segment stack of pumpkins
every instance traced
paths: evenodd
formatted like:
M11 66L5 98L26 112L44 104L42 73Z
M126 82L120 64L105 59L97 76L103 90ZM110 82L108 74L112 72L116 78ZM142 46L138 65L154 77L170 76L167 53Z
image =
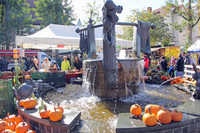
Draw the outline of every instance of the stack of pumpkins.
M157 124L157 120L158 121L162 124L168 124L172 122L170 121L175 121L177 122L182 120L183 118L183 114L175 109L175 110L171 112L163 107L162 105L162 107L158 105L153 104L149 104L145 106L145 113L142 118L143 122L148 126L153 126ZM139 116L140 115L142 111L141 106L137 104L133 104L130 108L130 113L135 116Z
M52 121L58 121L62 119L63 111L64 113L64 108L60 106L59 107L59 102L57 107L56 108L55 106L53 110L47 110L47 108L46 104L42 104L44 103L42 102L40 107L38 108L43 107L45 107L38 110L40 110L39 113L41 118L48 118Z
M39 114L41 118L48 118L52 121L58 121L62 119L62 116L64 111L63 107L60 107L58 103L58 105L56 108L55 106L53 110L47 110L47 107L44 103L43 105L43 100L41 103L41 106L39 106ZM37 98L35 97L30 97L32 98L28 98L24 100L20 100L19 102L19 106L24 107L26 109L34 109L37 104Z
M15 133L13 132L18 133L36 133L27 122L24 122L23 117L21 115L17 115L17 116L13 114L11 116L8 112L7 118L6 116L2 121L0 118L0 133Z

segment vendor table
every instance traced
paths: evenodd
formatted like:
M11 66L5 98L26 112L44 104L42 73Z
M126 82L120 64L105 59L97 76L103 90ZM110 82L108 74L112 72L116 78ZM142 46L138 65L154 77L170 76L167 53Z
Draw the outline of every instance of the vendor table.
M82 72L74 72L76 73L71 73L65 74L66 79L66 83L70 84L68 83L70 83L70 79L80 77L82 77Z

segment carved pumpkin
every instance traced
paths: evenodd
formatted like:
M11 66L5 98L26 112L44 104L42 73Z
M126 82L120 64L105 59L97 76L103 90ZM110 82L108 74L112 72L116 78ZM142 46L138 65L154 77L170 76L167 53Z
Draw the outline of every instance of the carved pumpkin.
M130 113L133 115L138 116L141 114L142 110L140 106L141 105L136 104L133 104L130 109Z
M17 126L20 122L23 122L23 117L21 115L17 115L15 119L15 122Z
M31 109L35 108L35 107L37 104L37 100L33 98L30 98L26 99L23 105L25 109Z
M58 107L57 105L56 109L60 109L62 113L64 112L64 108L60 106L59 101L58 103Z
M15 131L16 125L16 124L10 121L7 126L7 129L9 129L13 131Z
M26 133L28 131L29 127L28 123L24 122L19 123L16 127L15 132L18 133Z
M1 122L0 120L0 132L1 132L6 129L6 128L8 124L6 121L2 120Z
M26 100L20 100L19 102L19 106L23 107L23 105L25 101Z
M62 114L61 110L57 109L54 107L54 110L51 111L49 117L50 120L53 121L58 121L62 119Z
M5 129L2 133L13 133L13 131L9 129Z
M51 111L46 109L48 108L47 107L44 103L44 109L42 109L39 113L41 118L48 118Z
M25 75L25 79L27 79L27 80L31 78L31 76L29 75Z
M171 114L168 110L164 109L164 107L162 107L162 109L159 111L158 111L157 115L157 119L160 123L165 124L169 124L171 122L172 118Z
M151 113L155 114L157 116L158 111L162 109L161 106L154 104L149 104L145 106L145 113L149 113L149 109L151 109Z
M156 125L157 121L157 118L155 114L151 113L150 109L149 110L150 113L145 113L142 118L143 122L148 126L152 126Z
M35 133L37 132L33 130L29 130L25 133Z
M15 122L15 117L16 117L13 113L11 116L8 112L7 114L7 118L6 116L3 120L7 122L8 124L11 120L11 122Z
M183 114L175 109L175 110L171 112L173 122L174 121L181 121L183 118Z

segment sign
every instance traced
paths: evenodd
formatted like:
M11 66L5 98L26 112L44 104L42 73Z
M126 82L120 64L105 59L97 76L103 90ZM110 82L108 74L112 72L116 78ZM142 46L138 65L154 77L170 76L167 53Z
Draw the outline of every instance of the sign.
M57 48L64 48L64 45L58 44L57 43Z

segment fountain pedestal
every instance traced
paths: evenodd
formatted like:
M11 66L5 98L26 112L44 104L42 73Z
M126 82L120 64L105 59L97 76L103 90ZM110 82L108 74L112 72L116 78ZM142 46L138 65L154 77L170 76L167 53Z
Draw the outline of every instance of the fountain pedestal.
M84 83L88 83L88 85L90 92L95 94L96 96L104 98L116 98L125 97L132 94L137 94L139 89L140 83L140 79L142 74L143 66L143 60L141 59L122 59L118 60L118 66L117 70L114 69L110 70L104 70L102 62L102 60L85 60L83 64L84 73L83 75L84 81Z

